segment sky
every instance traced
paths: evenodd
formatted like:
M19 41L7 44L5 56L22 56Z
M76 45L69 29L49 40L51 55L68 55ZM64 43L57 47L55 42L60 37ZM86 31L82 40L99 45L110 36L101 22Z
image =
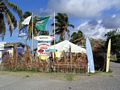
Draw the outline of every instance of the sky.
M75 25L75 29L71 29L71 35L72 33L72 32L80 30L83 32L86 37L90 37L100 39L104 39L104 34L111 30L114 30L120 27L120 0L8 0L18 5L23 11L23 12L27 11L31 11L33 14L34 15L42 16L53 15L53 12L60 12L67 13L69 17L69 22L74 25ZM17 28L13 34L13 37L9 37L9 32L7 32L6 36L7 36L4 40L4 41L11 42L16 42L22 40L24 43L24 40L20 38L16 37L18 36L18 30ZM51 23L53 23L53 19L51 18L48 23L47 28L51 33L51 29L52 31ZM31 44L30 41L27 43Z

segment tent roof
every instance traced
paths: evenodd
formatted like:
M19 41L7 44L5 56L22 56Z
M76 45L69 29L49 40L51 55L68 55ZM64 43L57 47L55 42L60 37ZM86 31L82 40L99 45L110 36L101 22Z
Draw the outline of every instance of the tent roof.
M65 52L69 52L69 51L71 47L71 52L76 53L86 53L86 50L83 48L68 41L69 40L65 40L55 45L53 45L49 48L52 49L56 49L60 52L65 51Z

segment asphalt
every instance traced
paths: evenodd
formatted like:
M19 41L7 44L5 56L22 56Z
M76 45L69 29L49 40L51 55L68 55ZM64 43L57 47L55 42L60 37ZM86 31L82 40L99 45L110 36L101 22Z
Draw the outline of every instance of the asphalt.
M80 74L80 79L78 80L73 81L59 80L46 78L34 77L28 77L18 76L4 75L0 75L0 90L120 90L120 64L111 62L110 69L111 67L112 73L96 75L86 76L81 76Z

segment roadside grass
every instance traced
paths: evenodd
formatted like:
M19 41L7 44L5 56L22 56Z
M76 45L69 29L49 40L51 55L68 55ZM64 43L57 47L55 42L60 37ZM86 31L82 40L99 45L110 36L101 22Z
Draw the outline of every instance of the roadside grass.
M0 75L16 76L28 78L33 77L43 78L57 80L64 80L69 81L80 80L80 74L72 73L53 73L55 72L50 73L46 72L47 73L40 72L26 71L14 71L16 72L10 71L0 71Z
M97 71L95 73L91 73L87 75L89 76L106 76L113 77L112 71L110 70L109 72Z
M48 79L59 80L71 81L82 80L83 78L86 79L84 78L89 76L90 77L102 76L105 77L103 76L113 77L112 72L111 71L107 73L106 72L98 71L96 71L93 75L92 73L88 74L73 73L59 73L53 72L47 73L49 72L44 73L46 72L41 72L27 71L14 71L16 72L12 71L0 71L0 75L16 76L20 77L29 78L33 77L42 78Z

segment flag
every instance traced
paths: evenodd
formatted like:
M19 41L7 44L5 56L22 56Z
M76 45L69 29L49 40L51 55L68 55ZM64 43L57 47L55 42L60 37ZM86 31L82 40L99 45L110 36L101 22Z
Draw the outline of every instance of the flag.
M28 36L28 26L25 26L19 31L19 35L17 36L21 37Z
M95 73L94 61L92 49L91 44L89 39L87 37L86 42L86 51L88 62L88 72L93 73Z
M45 31L46 29L46 25L50 17L49 16L47 17L43 17L35 19L36 24L35 22L35 28L40 31Z
M106 68L106 72L109 72L110 63L110 59L111 47L111 39L109 39L107 51L107 59Z
M24 25L29 25L30 21L32 16L29 16L25 19L24 20L22 23Z

